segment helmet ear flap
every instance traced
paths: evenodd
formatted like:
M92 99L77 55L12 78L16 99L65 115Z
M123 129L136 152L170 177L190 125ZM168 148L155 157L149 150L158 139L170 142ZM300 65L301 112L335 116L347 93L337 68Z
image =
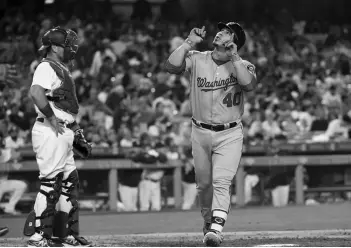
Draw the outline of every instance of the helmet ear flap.
M43 44L47 45L51 45L51 43L52 45L51 40L48 36L47 34L47 36L43 36L42 41Z

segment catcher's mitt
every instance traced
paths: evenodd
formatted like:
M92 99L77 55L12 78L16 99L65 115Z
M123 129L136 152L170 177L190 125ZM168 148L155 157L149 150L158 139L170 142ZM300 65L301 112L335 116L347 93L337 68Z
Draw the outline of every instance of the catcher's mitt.
M83 130L81 129L77 129L75 132L73 144L73 151L74 153L82 158L88 158L91 154L92 147L91 146L86 140L83 134Z

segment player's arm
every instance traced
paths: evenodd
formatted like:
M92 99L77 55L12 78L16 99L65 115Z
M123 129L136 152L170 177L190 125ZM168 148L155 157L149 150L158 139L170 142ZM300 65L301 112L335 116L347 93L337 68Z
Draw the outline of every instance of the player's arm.
M236 71L237 80L241 87L244 91L251 91L255 89L256 88L257 80L255 71L255 67L250 63L248 61L242 60L240 56L238 55L237 46L233 41L234 34L232 34L232 41L228 42L226 45L226 53L231 60Z
M253 65L247 61L243 60L239 59L241 60L234 61L233 63L235 70L236 68L236 73L238 82L243 90L249 92L247 91L251 91L255 89L257 84L257 79L254 65Z
M202 42L206 34L205 27L202 27L202 29L196 28L192 29L188 37L183 44L179 47L172 53L168 59L165 64L165 67L166 71L172 74L178 74L178 75L182 73L186 70L188 70L192 67L191 59L187 56L190 50L198 43Z
M38 108L47 118L52 118L50 117L54 116L54 113L50 106L45 93L46 91L46 89L39 85L32 85L30 89L30 95L34 103Z
M191 61L187 56L192 47L189 43L184 42L184 43L173 52L168 59L165 64L165 68L167 72L178 75L184 72L186 69L191 67Z

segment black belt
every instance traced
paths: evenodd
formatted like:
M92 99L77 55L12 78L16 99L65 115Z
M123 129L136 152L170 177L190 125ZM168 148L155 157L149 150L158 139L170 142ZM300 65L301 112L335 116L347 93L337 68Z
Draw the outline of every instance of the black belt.
M71 123L67 124L65 122L61 121L58 122L61 124L65 124L63 125L67 126L65 127L70 129L76 125L76 122L75 121ZM36 119L38 122L44 123L44 118L42 117L40 117Z
M192 119L193 123L197 126L200 127L217 132L232 128L238 125L238 123L237 122L233 122L225 124L220 124L214 125L203 123L198 121L193 118Z

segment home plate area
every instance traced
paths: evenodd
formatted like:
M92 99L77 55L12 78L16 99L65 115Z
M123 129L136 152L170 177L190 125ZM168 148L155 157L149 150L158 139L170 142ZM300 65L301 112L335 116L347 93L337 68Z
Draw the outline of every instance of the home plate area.
M312 230L304 231L300 230L298 231L281 231L263 232L259 231L251 232L233 232L225 233L225 239L221 246L226 247L298 247L305 246L314 247L319 246L332 247L351 246L351 230ZM98 246L122 246L143 247L147 246L152 247L199 247L204 246L201 233L160 233L158 234L124 235L115 235L94 237L94 240Z
M224 234L224 241L221 246L226 247L294 247L298 246L311 247L351 247L351 218L350 211L351 207L350 203L314 206L290 206L282 208L261 207L257 208L233 209L229 215ZM172 211L129 213L82 213L80 217L81 229L81 234L89 240L93 241L95 246L106 247L204 247L202 231L203 220L198 211L193 211ZM0 238L0 247L25 246L28 238L23 238L23 225L26 215L14 217L0 216L0 226L8 226L10 232L5 236Z
M351 243L351 230L310 230L300 231L279 231L263 232L259 231L249 232L235 232L225 233L225 239L221 246L224 247L307 247L350 247ZM103 247L203 247L202 238L202 233L157 233L159 234L114 235L96 235L86 237L94 242L94 246ZM5 238L0 240L0 247L8 246L12 247L17 246L24 246L26 239L20 238Z

